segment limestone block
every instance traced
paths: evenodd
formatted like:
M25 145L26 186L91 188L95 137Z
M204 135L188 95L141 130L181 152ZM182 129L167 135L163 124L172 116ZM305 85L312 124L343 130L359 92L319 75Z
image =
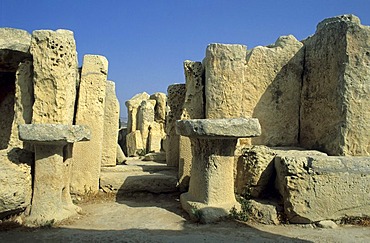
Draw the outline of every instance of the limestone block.
M204 115L204 69L201 62L194 62L188 60L184 62L184 70L186 82L185 84L186 88L185 99L181 116L181 120L188 119L200 119L205 118ZM191 172L191 165L193 156L191 150L191 143L189 138L187 137L180 136L179 145L179 184L180 190L185 191L187 190L189 184L189 180Z
M84 57L79 92L79 97L75 121L76 125L86 125L90 128L92 136L90 141L82 143L75 144L73 150L74 158L71 183L71 193L83 194L87 192L96 193L99 189L99 178L102 155L102 146L104 126L104 116L108 63L107 59L105 57L97 55L85 55Z
M116 150L116 162L117 164L121 164L125 162L127 160L126 156L119 145L117 143Z
M118 139L119 123L119 119L120 107L119 102L116 96L115 87L115 83L111 81L107 81L105 101L104 120L104 133L103 137L102 160L102 166L116 166L116 159L117 147L116 149Z
M64 145L68 143L74 143L80 141L89 141L91 136L89 128L85 126L79 125L50 124L20 124L19 127L19 136L22 141L26 141L35 144L43 144L50 145L48 144L60 145Z
M133 156L142 155L142 154L144 151L144 146L142 142L141 132L138 130L137 130L127 134L126 139L127 150L128 156Z
M284 211L289 221L293 223L310 223L330 219L334 220L349 216L370 216L370 157L305 156L300 156L288 155L286 156L277 156L275 160L275 167L277 172L276 183L284 202Z
M19 62L24 61L22 60L31 58L29 51L31 40L31 35L27 31L18 29L8 28L0 28L0 72L14 72L17 70Z
M143 160L144 161L150 161L161 162L165 162L166 160L166 156L165 152L156 152L154 153L150 153L146 154Z
M269 225L274 224L272 225L277 225L280 223L278 218L277 207L274 203L267 201L266 201L249 200L249 204L250 208L249 213L250 211L250 216L256 221L263 224Z
M190 137L214 139L230 139L242 137L246 137L259 136L261 133L261 127L257 118L236 118L232 119L203 119L181 120L176 121L176 130L177 134Z
M240 194L249 194L255 198L265 198L271 196L274 192L274 182L276 175L274 161L276 156L294 155L297 156L309 156L320 155L325 156L326 154L318 151L310 150L305 150L301 148L285 147L268 147L261 145L256 145L252 146L248 146L242 149L242 155L238 161L236 167L236 181L235 179L236 192Z
M254 117L259 119L262 129L261 136L251 139L251 144L256 144L272 146L298 146L299 120L300 96L303 69L304 55L303 44L297 40L293 35L278 37L274 45L270 45L265 47L259 46L254 48L248 52L244 76L239 76L239 80L244 78L243 93L239 91L235 93L240 100L235 102L243 104L243 117Z
M166 152L166 161L168 166L178 167L179 163L179 137L176 133L176 129L175 126L176 120L180 120L183 108L185 97L186 89L185 84L175 84L169 86L167 90L168 96L167 102L169 107L169 111L167 115L166 124L166 131L167 137L166 142L167 146L165 150Z
M125 104L128 110L128 118L127 129L127 133L130 133L136 130L137 130L137 117L138 109L143 101L148 99L151 97L146 92L142 92L144 93L137 94L134 96L129 100L125 102Z
M18 124L27 124L31 123L32 119L33 94L33 72L32 61L26 60L20 63L16 73L15 86L15 93L14 114L14 118L12 126L12 130L10 139L9 144L10 147L17 147L22 148L24 147L23 142L19 139L18 128Z
M148 143L149 133L150 129L154 122L154 109L156 102L157 101L149 99L142 101L138 111L137 126L137 130L140 130L143 141L143 144L146 151L148 148Z
M206 50L206 56L203 62L205 71L205 118L232 118L243 117L244 113L243 95L244 89L244 75L247 51L245 45L215 44L209 44Z
M37 30L32 33L31 47L30 51L33 57L34 79L34 95L35 99L33 107L32 123L54 123L73 124L76 94L76 87L78 76L78 71L76 45L74 39L73 32L66 30L59 30L55 31L47 30Z
M127 127L122 127L119 129L118 142L118 143L125 154L127 154L126 140L127 132Z
M331 155L370 155L370 71L370 27L361 25L359 19L353 15L344 15L324 20L318 24L316 32L313 36L304 41L306 49L305 53L305 71L302 92L300 142L305 148L321 150Z
M152 94L150 97L151 100L155 100L156 101L155 108L155 121L159 123L165 123L166 119L166 113L167 101L167 97L165 93L162 93L159 92Z
M167 135L164 132L164 128L163 124L157 123L158 122L153 122L149 127L149 132L147 142L147 152L160 152L161 150L161 146L163 138Z
M0 218L6 217L9 214L20 212L30 205L32 192L32 187L31 166L24 163L18 164L18 165L13 162L8 160L9 159L5 152L0 155L0 184L2 185L0 188Z

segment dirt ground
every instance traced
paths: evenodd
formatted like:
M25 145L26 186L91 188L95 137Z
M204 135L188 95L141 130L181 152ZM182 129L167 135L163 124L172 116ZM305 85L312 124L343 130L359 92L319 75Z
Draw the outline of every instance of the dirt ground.
M129 196L104 200L97 199L89 202L78 204L83 208L83 213L57 226L37 229L19 228L0 232L0 242L193 242L315 242L370 242L370 227L363 227L346 225L333 229L327 229L317 228L311 225L282 225L276 226L253 223L244 223L226 220L213 224L204 225L191 222L186 214L181 208L177 195L146 195Z

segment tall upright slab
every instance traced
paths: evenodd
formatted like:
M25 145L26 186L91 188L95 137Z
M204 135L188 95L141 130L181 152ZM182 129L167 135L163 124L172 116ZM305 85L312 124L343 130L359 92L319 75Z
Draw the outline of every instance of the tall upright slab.
M72 31L66 30L59 30L55 31L47 30L37 30L32 33L31 47L30 51L33 56L34 78L34 93L35 101L33 107L33 112L32 123L73 124L76 93L76 88L78 73L76 45Z
M128 134L137 130L137 122L138 110L142 102L142 101L147 100L150 98L150 95L145 92L134 95L130 100L129 100L125 102L125 104L128 110L128 115L127 132Z
M204 60L205 76L205 102L206 106L205 111L205 118L232 118L243 117L244 113L243 95L242 93L244 89L244 75L247 51L246 46L234 44L209 44L206 50L206 56Z
M90 141L82 143L75 144L73 148L74 159L72 172L71 187L71 193L84 194L88 192L94 193L98 192L99 186L99 179L102 156L102 146L104 127L104 120L105 100L108 66L108 62L105 57L97 55L85 55L84 57L79 90L79 96L75 121L76 125L85 125L89 127L92 135Z
M345 15L327 19L318 24L316 32L313 36L304 41L306 47L305 62L305 72L303 80L301 115L300 144L306 148L322 150L330 155L370 155L370 67L370 27L361 25L359 19L352 15Z
M187 60L183 63L186 82L185 84L186 88L185 99L181 116L181 120L194 119L200 119L204 118L204 70L203 66L201 62L196 62ZM189 185L189 181L191 173L191 168L193 156L191 148L191 142L189 137L184 136L180 136L179 147L179 187L181 191L186 191Z
M103 138L102 161L102 166L116 166L116 155L119 127L119 113L120 109L119 102L116 96L115 87L115 83L112 81L107 81L105 101L104 120L104 133Z
M270 45L265 47L259 46L254 48L248 52L244 76L243 104L245 117L253 117L258 118L262 128L261 136L248 139L250 144L261 144L269 146L298 146L299 122L300 97L303 69L304 51L303 44L293 36L289 35L278 38L274 45Z
M169 86L167 90L168 96L168 100L167 100L169 108L170 109L167 116L166 131L167 136L166 143L167 143L166 148L166 162L168 166L179 167L179 135L176 134L176 120L180 120L183 108L185 98L185 94L186 90L185 84L174 84Z

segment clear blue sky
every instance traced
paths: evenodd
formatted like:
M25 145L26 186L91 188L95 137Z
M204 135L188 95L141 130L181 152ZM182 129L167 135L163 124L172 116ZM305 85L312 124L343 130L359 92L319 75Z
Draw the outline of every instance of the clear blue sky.
M302 40L314 33L317 23L326 18L347 13L352 13L360 17L363 24L370 25L370 0L314 0L310 1L290 0L249 0L189 0L185 1L175 0L134 0L130 1L120 0L37 0L0 0L0 27L20 28L31 32L38 29L57 29L62 28L74 31L79 57L79 65L82 65L82 58L84 54L97 54L106 56L109 61L108 78L116 82L116 91L121 104L121 115L125 117L126 113L124 102L135 94L145 91L151 94L155 92L166 92L168 85L175 83L183 83L184 79L182 63L185 59L200 61L204 58L206 46L210 43L233 43L244 44L251 48L258 45L267 45L273 43L281 35L293 34L297 39Z

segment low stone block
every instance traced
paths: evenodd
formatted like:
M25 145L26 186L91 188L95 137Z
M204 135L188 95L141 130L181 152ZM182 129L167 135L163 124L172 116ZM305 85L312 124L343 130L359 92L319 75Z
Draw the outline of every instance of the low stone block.
M348 216L370 216L370 157L342 157L320 156L302 156L287 155L283 156L278 156L275 160L275 166L277 173L276 184L278 189L284 200L284 210L288 220L292 223L310 223L329 219L333 220Z

